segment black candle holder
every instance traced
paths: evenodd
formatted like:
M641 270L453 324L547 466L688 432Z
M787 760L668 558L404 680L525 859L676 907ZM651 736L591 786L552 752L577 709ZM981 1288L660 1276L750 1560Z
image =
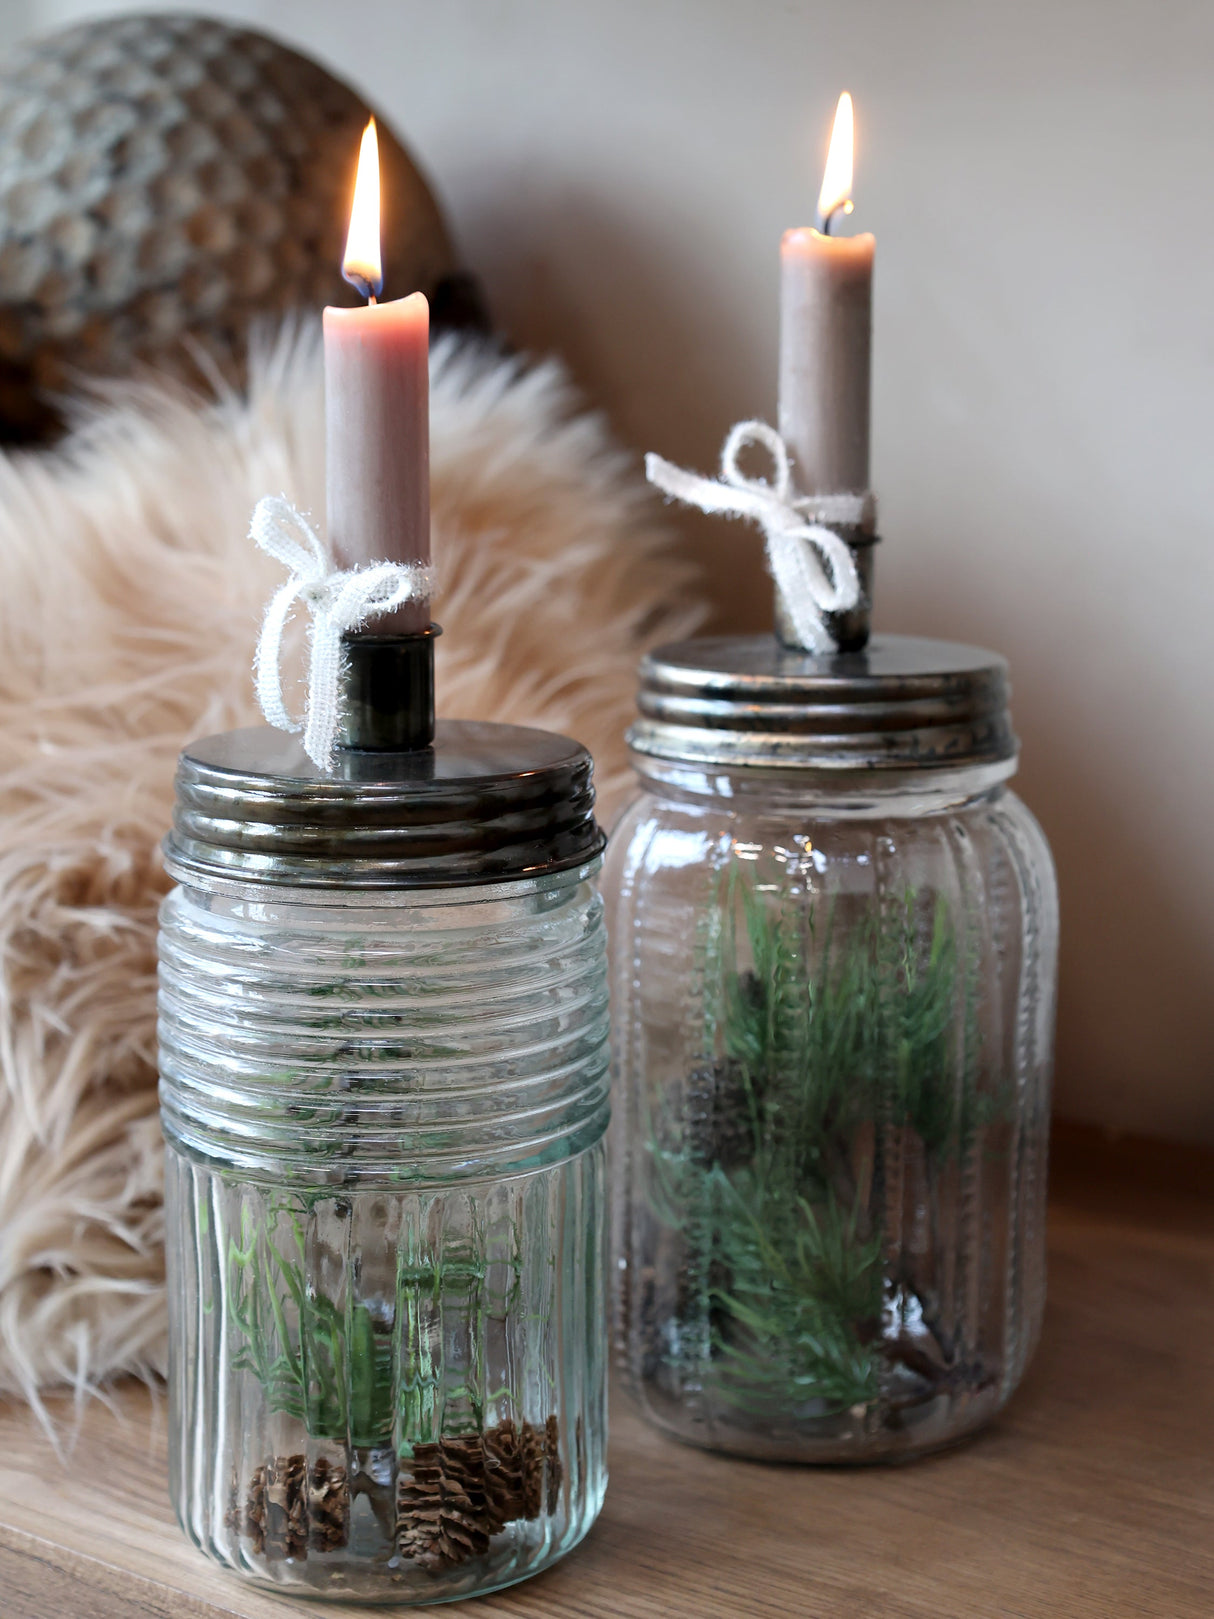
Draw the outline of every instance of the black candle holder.
M406 634L379 635L351 634L343 637L343 702L338 747L347 750L378 752L419 752L432 746L435 734L435 673L434 644L442 628L432 623L422 631Z
M880 536L859 526L830 523L824 524L846 542L851 552L860 584L860 597L854 608L825 615L825 621L835 641L837 651L842 653L862 651L870 639L874 584L874 552ZM775 594L774 631L781 646L787 650L804 652L808 650L800 642L778 590Z

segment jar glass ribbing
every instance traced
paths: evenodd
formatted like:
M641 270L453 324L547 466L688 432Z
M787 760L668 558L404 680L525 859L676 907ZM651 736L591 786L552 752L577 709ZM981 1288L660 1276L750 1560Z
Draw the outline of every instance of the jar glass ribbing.
M1044 1211L1057 923L1053 865L1036 821L1003 783L1014 763L871 776L865 784L810 772L691 767L640 757L643 792L616 829L609 854L616 1095L617 1334L627 1378L648 1417L687 1441L751 1456L822 1463L909 1455L953 1441L994 1416L1018 1383L1039 1334L1044 1296Z
M163 904L160 971L162 1108L169 1148L167 1201L171 1352L171 1487L180 1522L199 1548L247 1577L298 1593L397 1602L430 1602L481 1593L537 1572L574 1546L596 1517L605 1489L603 1133L606 1121L606 993L603 923L592 867L492 886L390 892L295 890L195 878Z

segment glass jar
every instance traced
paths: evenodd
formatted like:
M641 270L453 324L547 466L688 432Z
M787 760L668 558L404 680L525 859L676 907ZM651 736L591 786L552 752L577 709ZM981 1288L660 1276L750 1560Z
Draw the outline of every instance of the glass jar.
M180 1523L203 1552L255 1581L301 1594L403 1603L446 1600L494 1589L544 1569L584 1537L605 1494L604 1145L607 1055L605 932L594 880L601 841L589 810L589 759L573 743L507 727L440 726L435 762L384 781L384 760L348 765L349 781L320 781L292 742L267 732L236 733L193 746L183 758L168 863L179 884L163 903L160 954L161 1107L168 1148L166 1207L170 1312L171 1488Z
M608 858L616 1092L614 1140L617 1340L628 1380L647 1417L684 1440L751 1457L823 1463L901 1457L950 1443L991 1419L1014 1391L1039 1335L1044 1295L1044 1209L1057 934L1056 892L1049 850L1032 816L1005 784L1016 766L1002 661L978 650L883 636L866 651L822 659L784 651L768 638L696 641L655 653L642 669L641 720L631 737L643 789L614 832Z

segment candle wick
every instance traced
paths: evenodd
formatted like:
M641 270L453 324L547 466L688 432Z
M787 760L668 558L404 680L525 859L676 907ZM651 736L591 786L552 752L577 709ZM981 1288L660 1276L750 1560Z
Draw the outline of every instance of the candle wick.
M850 198L845 198L834 206L825 217L819 210L817 214L817 228L820 234L827 236L831 236L833 232L833 225L837 217L850 215L853 211L853 205Z
M383 284L382 277L369 278L356 269L343 264L341 273L344 280L353 287L373 305L377 300L377 295L382 294Z
M377 298L375 293L370 290L367 294L367 301L369 306L375 306L377 303Z

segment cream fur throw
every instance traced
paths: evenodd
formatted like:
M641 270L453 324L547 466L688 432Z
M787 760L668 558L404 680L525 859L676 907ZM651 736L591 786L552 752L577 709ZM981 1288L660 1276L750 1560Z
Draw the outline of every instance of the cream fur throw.
M155 1094L154 945L157 905L166 885L157 850L169 819L175 754L189 737L255 721L250 665L261 608L283 573L246 540L250 511L260 494L283 492L303 509L323 513L322 379L314 330L286 333L253 360L248 395L207 407L151 385L125 387L96 404L60 450L0 460L0 1386L36 1401L39 1388L67 1383L83 1394L117 1372L159 1372L165 1363L160 1140ZM685 567L671 559L643 494L596 418L579 413L561 369L551 363L532 368L447 341L433 356L432 463L441 712L545 725L577 736L595 752L603 813L618 805L629 777L621 737L633 704L635 663L645 644L690 629L699 616Z

